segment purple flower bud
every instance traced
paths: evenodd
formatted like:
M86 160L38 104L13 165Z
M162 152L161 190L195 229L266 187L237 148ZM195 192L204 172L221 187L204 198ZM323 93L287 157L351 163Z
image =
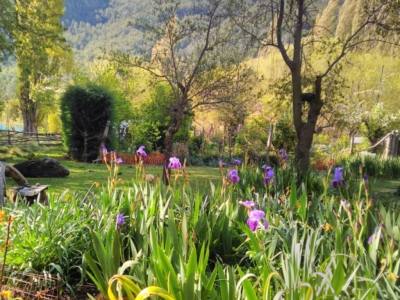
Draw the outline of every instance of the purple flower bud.
M180 158L174 157L170 157L169 160L168 168L173 169L181 169L182 167L182 165L179 159Z
M116 164L122 164L123 162L123 161L119 156L116 160Z
M140 146L137 150L136 153L141 159L142 157L142 159L147 157L147 153L145 151L145 146L144 145Z
M263 166L264 172L264 183L265 185L269 185L273 180L275 175L274 169L272 167L265 165Z
M240 179L238 172L236 169L232 169L228 171L228 179L231 183L235 184L239 183Z
M116 222L117 229L120 229L125 223L126 216L122 215L124 214L119 213L118 215L117 213Z
M265 230L268 230L269 228L269 222L266 220L264 220L264 224L263 225Z
M368 240L368 244L371 245L375 238L375 234L371 234L373 235L369 236Z
M343 185L344 184L343 169L342 167L336 167L334 170L333 178L331 183L333 188L337 188Z

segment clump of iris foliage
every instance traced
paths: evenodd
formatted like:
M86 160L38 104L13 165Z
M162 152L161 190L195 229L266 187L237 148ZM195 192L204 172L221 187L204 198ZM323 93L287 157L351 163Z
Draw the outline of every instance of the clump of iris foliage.
M49 206L34 205L28 208L19 202L6 208L15 218L12 229L7 265L20 270L32 270L56 273L63 279L67 290L74 291L82 282L93 282L104 299L145 299L145 295L155 295L167 299L354 299L399 298L400 236L400 212L396 203L382 205L377 198L372 201L369 181L360 170L345 165L343 169L335 169L325 175L311 173L304 185L297 186L291 165L273 168L237 165L221 170L221 183L202 190L191 190L190 180L182 169L173 170L171 184L167 187L159 183L149 183L144 180L144 166L137 170L137 178L132 178L128 188L119 186L118 165L111 166L109 185L95 188L84 194L65 193L50 197ZM261 226L251 226L250 213L254 209L264 212ZM229 178L232 169L239 178Z
M354 156L343 160L343 164L354 173L362 169L364 172L370 176L386 178L400 178L400 158L396 158L384 159L379 157L369 156Z

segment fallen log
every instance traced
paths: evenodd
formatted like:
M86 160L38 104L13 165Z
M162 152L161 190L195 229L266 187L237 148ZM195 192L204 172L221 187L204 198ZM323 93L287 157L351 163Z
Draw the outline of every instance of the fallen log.
M26 178L15 168L0 161L0 206L3 206L5 204L6 190L6 177L12 178L18 185L18 187L14 188L14 195L13 200L15 201L18 195L25 199L29 205L33 204L35 200L36 200L42 203L47 204L47 196L46 191L49 186L39 185L31 186Z

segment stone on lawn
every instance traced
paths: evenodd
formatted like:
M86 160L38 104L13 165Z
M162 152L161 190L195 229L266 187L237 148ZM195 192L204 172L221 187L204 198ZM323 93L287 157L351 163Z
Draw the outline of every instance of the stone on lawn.
M56 177L65 177L69 175L69 170L62 166L57 160L50 158L45 158L41 159L37 159L31 160L16 164L14 167L19 171L26 177L31 177L36 178L45 177L49 178Z

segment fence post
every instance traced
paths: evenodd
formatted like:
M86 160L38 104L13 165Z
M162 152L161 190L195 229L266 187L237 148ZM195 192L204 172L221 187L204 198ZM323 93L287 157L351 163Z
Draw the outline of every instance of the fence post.
M384 159L388 159L390 157L391 153L391 148L392 134L391 134L389 135L388 135L384 141L384 148L383 155Z
M396 130L395 130L392 136L391 151L391 155L392 157L396 157L398 154L399 139L400 135L398 131Z
M7 132L8 144L11 145L11 133L9 129L8 130Z

